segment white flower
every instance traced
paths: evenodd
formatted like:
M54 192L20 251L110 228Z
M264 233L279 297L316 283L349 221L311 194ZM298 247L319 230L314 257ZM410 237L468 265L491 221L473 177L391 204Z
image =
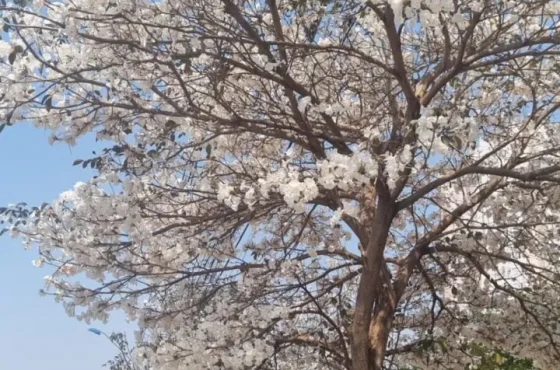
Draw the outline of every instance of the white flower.
M304 114L307 107L311 102L311 96L301 97L298 103L298 110Z
M36 267L42 267L45 261L43 257L41 257L37 259L32 261L32 265Z
M12 46L8 43L2 40L0 40L0 57L4 57L11 53L12 49Z
M343 214L344 214L344 210L341 208L340 208L335 211L330 219L330 225L334 227L336 225L340 222L341 219Z

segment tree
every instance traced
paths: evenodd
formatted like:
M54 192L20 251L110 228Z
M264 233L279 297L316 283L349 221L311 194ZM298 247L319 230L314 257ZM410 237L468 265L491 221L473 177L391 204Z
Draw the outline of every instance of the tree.
M559 357L559 189L559 1L312 0L40 0L26 3L2 0L5 40L0 43L2 111L5 124L28 121L52 131L52 140L73 144L88 133L109 144L104 151L74 164L97 169L98 175L40 208L14 205L1 210L10 230L38 248L42 257L35 263L53 265L57 271L46 280L46 291L64 303L68 313L84 320L106 319L111 310L123 310L140 325L137 340L156 369L395 369L405 367L463 369L473 343L535 360L542 369L555 368Z
M111 370L150 370L150 365L148 361L142 361L144 362L141 367L137 366L137 362L134 357L134 349L130 347L126 335L123 333L114 333L107 335L99 330L94 328L88 330L98 335L104 335L118 350L118 352L113 359L103 365Z
M508 352L497 349L493 349L473 341L460 347L464 355L460 365L454 365L454 368L458 368L468 370L538 370L534 365L534 361L528 358L523 358L517 357ZM430 352L435 348L430 348L428 343L421 345L420 352L429 358L434 353ZM445 341L441 339L438 343L441 347L435 350L446 351L447 345ZM411 366L400 367L399 370L415 370L423 367ZM438 368L437 362L431 366ZM445 364L444 368L448 367L449 364Z
M477 370L535 370L532 359L519 359L501 351L492 351L480 346L473 345L471 348L471 353L473 352L477 353L480 358L480 363L471 367Z

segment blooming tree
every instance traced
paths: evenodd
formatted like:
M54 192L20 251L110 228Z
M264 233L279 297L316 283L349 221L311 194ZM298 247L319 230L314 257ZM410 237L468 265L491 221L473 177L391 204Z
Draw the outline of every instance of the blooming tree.
M560 1L431 0L1 0L4 40L0 42L0 80L2 127L27 121L52 132L51 140L74 145L82 135L93 135L109 145L91 158L77 159L75 165L94 167L98 175L60 195L54 202L33 209L21 204L0 209L12 233L37 246L41 257L34 263L55 266L55 273L46 278L45 293L53 294L71 316L84 320L106 320L111 310L121 310L138 323L136 358L158 369L455 369L478 366L475 348L496 348L521 357L531 357L541 369L553 369L560 359L559 286L560 129L557 112L560 107Z

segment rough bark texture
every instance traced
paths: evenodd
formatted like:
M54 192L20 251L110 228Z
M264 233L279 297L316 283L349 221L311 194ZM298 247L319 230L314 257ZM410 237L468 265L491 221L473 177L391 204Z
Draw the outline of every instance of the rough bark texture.
M383 301L378 303L381 306L374 316L369 330L370 348L370 367L373 369L378 370L382 369L387 344L393 321L394 309L394 303L389 296L383 296Z
M374 370L381 369L375 363L380 361L372 361L373 348L370 336L370 328L372 320L373 307L379 294L379 279L383 279L381 272L384 267L383 254L394 212L394 204L382 186L378 185L378 202L371 226L368 230L368 237L364 270L359 283L353 320L352 335L352 364L354 370ZM383 339L388 328L374 329L375 338ZM375 340L375 349L386 344Z

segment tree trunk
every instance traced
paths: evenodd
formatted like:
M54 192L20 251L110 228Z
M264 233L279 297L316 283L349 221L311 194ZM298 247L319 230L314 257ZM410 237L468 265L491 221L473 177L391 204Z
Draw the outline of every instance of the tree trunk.
M370 340L370 362L373 364L372 369L377 370L381 370L384 362L386 348L392 323L392 313L386 312L382 312L374 321L371 325L369 334Z
M381 370L383 365L390 332L392 328L393 320L397 302L388 278L384 280L389 282L383 293L378 295L374 316L369 328L370 352L370 362L373 363L373 369L377 370Z
M353 370L377 370L382 369L373 361L370 335L370 328L372 321L373 306L380 291L383 280L380 273L384 267L383 254L394 212L393 202L387 197L379 196L377 206L369 234L363 273L360 278L353 318L352 333L352 364ZM383 337L386 330L380 327L374 331L379 338ZM381 346L380 342L376 347Z

